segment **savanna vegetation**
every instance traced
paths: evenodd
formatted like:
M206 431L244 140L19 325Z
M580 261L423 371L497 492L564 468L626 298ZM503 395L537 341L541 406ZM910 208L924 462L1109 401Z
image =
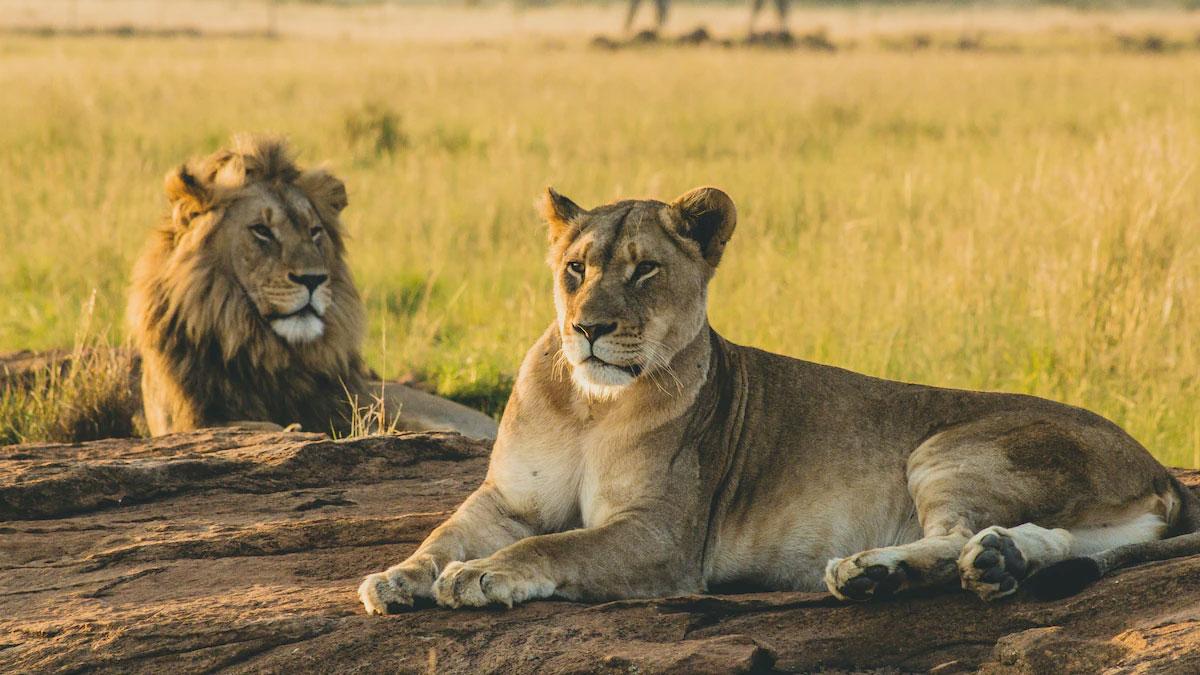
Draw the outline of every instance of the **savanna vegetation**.
M1089 407L1121 423L1166 463L1200 466L1200 175L1200 67L1190 15L1175 9L1159 27L1143 22L1124 33L1121 15L1044 22L1039 29L955 28L953 20L879 33L835 29L827 34L836 51L662 45L613 50L590 47L586 36L450 42L291 36L186 38L18 34L0 44L0 351L72 346L86 316L90 334L120 344L126 282L142 241L164 212L161 176L187 156L212 151L241 129L286 133L306 161L328 160L349 186L350 261L371 313L370 364L387 377L413 372L445 394L498 413L524 351L553 317L543 229L531 204L549 183L585 206L632 196L668 198L702 183L724 187L739 205L740 226L711 289L711 322L734 341L891 378L961 387L1027 392ZM39 395L9 387L0 403L0 439L63 436L61 409L92 405L86 396L62 393L91 380L73 371L43 378ZM792 21L814 31L819 21L800 13ZM607 8L615 30L622 9Z

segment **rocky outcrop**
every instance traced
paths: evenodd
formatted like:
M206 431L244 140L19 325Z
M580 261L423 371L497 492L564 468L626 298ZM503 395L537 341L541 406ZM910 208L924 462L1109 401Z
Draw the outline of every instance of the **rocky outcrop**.
M744 672L748 671L1013 672L1200 672L1200 556L1123 570L1065 601L1041 602L1025 596L990 606L958 591L859 605L844 605L823 594L782 593L700 596L594 604L543 600L510 610L451 611L429 606L393 618L363 616L354 591L361 576L402 559L479 483L486 466L487 446L449 434L415 434L336 441L318 435L210 430L149 440L113 440L74 445L29 445L0 447L0 672L197 672L221 669L261 672ZM1200 482L1193 472L1180 474L1194 487Z

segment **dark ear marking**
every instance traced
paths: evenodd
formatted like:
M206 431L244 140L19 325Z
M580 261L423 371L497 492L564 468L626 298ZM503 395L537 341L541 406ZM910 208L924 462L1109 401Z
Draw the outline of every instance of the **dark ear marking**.
M199 183L186 167L186 165L184 165L179 168L179 178L187 189L192 192L199 193L202 189Z
M540 207L541 213L548 225L548 233L550 240L554 241L577 226L580 217L587 212L571 200L558 192L552 187L548 187L542 199Z
M323 169L317 169L304 172L297 180L296 184L307 197L317 211L323 221L330 221L341 213L348 205L348 196L344 183L334 175Z
M685 193L672 202L671 207L677 211L682 221L681 234L694 240L699 244L702 254L713 268L719 264L726 244L731 237L736 226L737 217L736 208L731 198L721 190L711 187L701 187Z
M178 227L186 227L191 220L208 209L210 205L211 195L209 188L196 177L185 163L167 174L164 184L164 190L172 208L172 223Z

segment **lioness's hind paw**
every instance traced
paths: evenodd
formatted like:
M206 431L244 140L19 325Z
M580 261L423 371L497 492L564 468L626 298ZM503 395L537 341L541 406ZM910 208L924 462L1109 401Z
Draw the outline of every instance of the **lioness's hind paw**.
M873 551L866 551L850 558L830 560L826 568L825 581L830 592L836 597L843 600L865 601L873 598L890 596L906 584L907 576L897 561L884 554L878 554Z
M990 527L976 534L964 547L957 563L963 589L973 592L985 601L995 600L1015 593L1021 581L1025 579L1029 567L1026 558L1007 531L999 527Z
M369 576L363 581L358 590L358 594L367 613L376 615L395 614L402 612L412 606L413 602L412 596L404 589L392 582L385 573L377 573Z

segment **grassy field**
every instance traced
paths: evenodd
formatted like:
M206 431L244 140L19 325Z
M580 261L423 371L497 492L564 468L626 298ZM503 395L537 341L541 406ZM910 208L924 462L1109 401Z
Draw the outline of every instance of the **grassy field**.
M185 157L217 149L236 130L274 131L288 135L307 161L329 161L348 183L352 266L371 310L370 364L388 377L416 371L450 396L500 401L525 349L553 317L542 227L531 204L548 183L585 205L634 196L669 198L700 183L723 186L739 205L740 225L711 290L711 322L734 341L891 378L962 387L1028 392L1092 408L1120 422L1166 463L1200 466L1200 176L1200 62L1194 47L1132 52L1114 38L1121 17L1108 17L1108 33L1060 30L1050 21L1041 33L995 38L1004 49L902 49L858 35L854 47L833 53L747 49L656 47L611 52L587 47L587 39L500 39L466 44L326 38L204 39L9 36L0 45L0 269L0 350L70 346L94 290L94 326L121 341L125 286L140 243L165 209L160 177Z

